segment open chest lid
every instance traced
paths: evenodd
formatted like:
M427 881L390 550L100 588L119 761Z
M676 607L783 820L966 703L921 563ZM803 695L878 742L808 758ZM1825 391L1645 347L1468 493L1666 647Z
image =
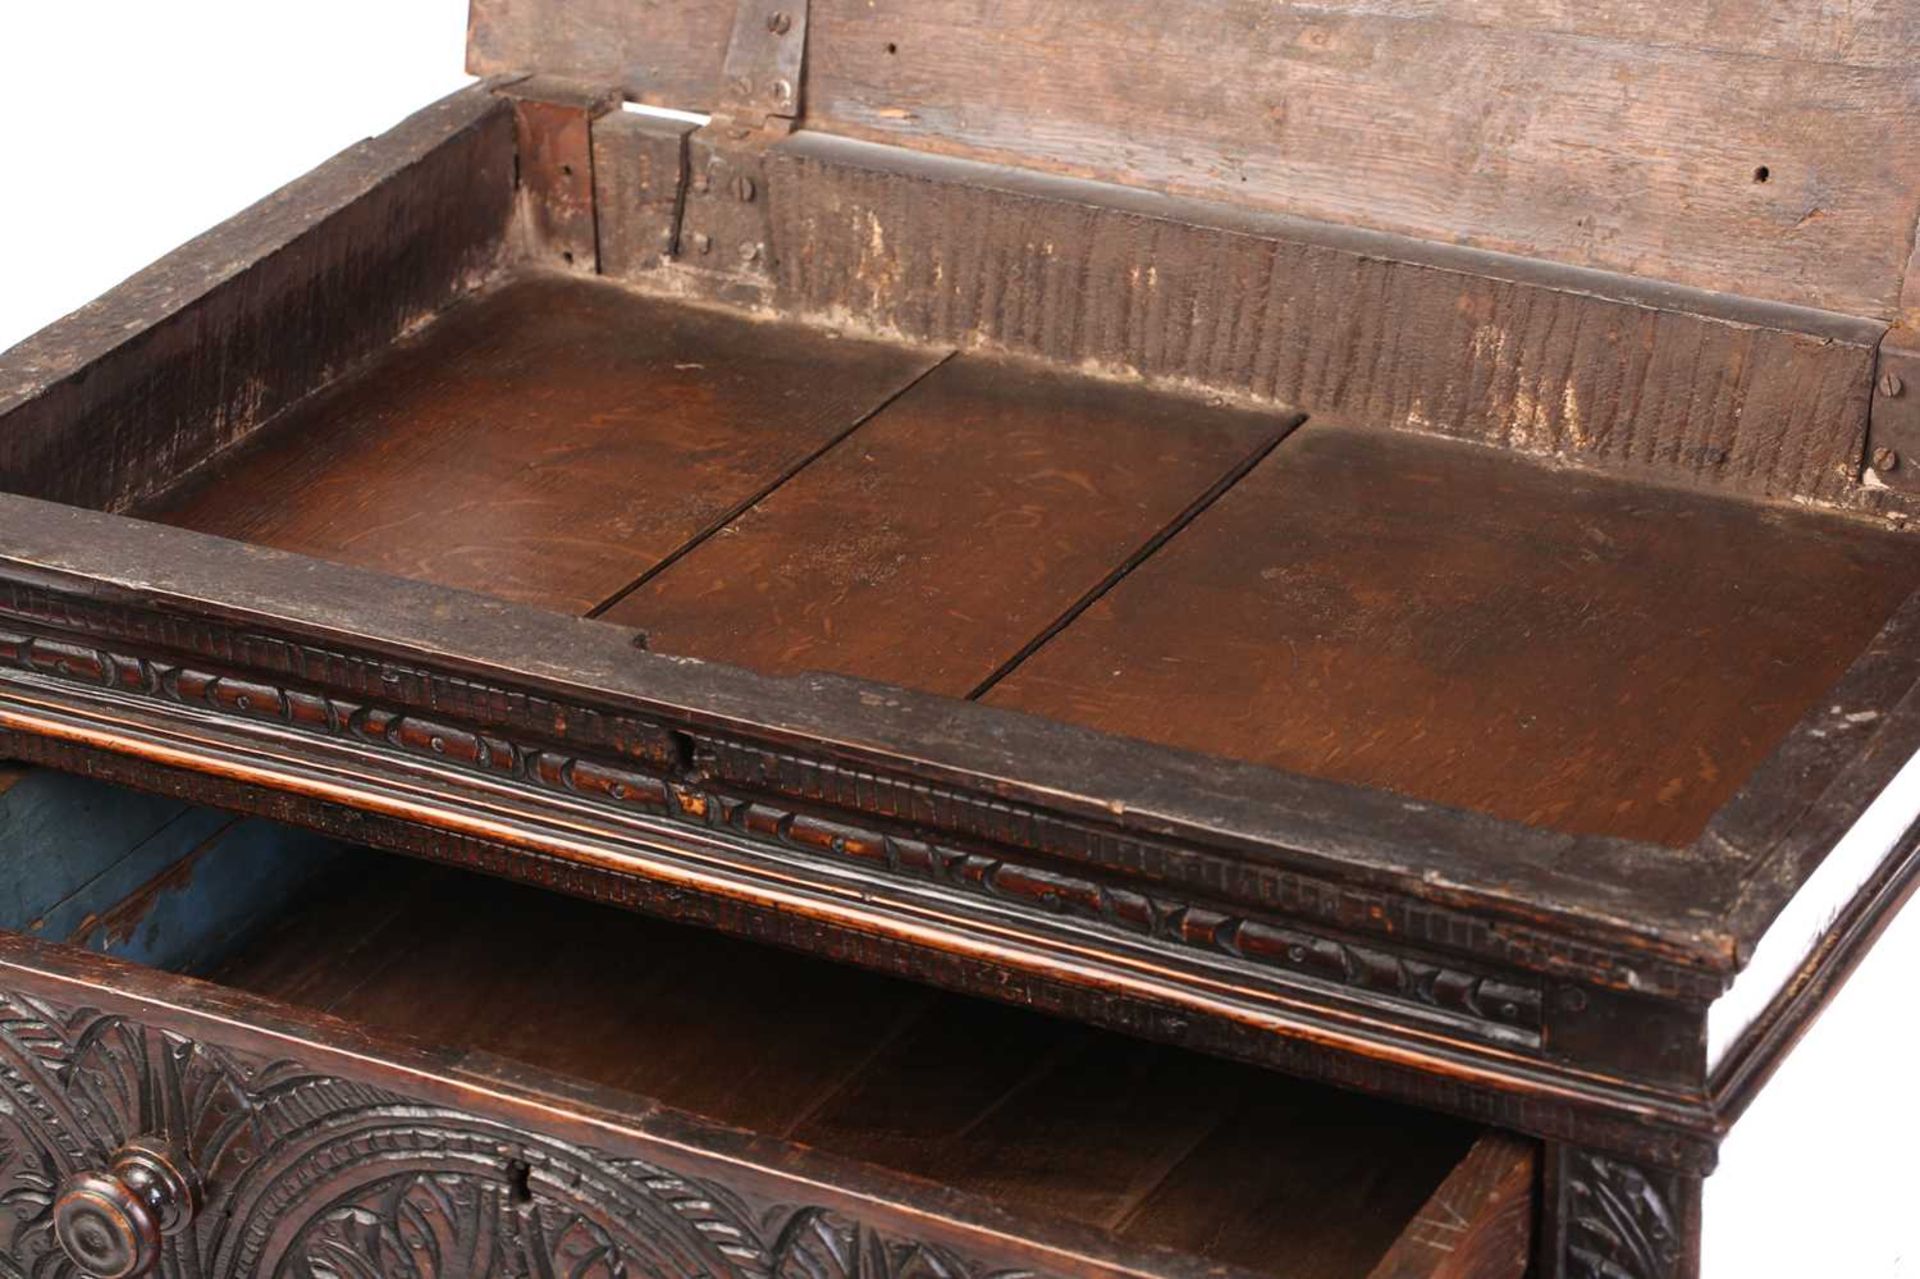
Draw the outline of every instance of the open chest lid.
M1600 1115L1622 1145L1695 1161L1920 872L1920 465L1868 462L1884 410L1920 433L1920 347L1900 328L1920 171L1908 57L1915 23L1889 6L1842 30L1796 11L1733 27L1709 0L1596 12L1520 0L1188 4L474 2L470 66L488 76L277 194L0 361L0 748L1566 1137ZM814 629L917 664L976 622L940 689L797 642L765 661L726 646ZM770 625L760 582L830 582ZM615 98L709 114L705 123L613 110Z
M690 0L473 0L468 65L477 74L532 72L618 87L631 101L706 112L775 91L748 72L782 56L794 67L792 114L807 129L958 155L1887 321L1915 305L1914 230L1920 207L1920 117L1911 67L1920 45L1920 15L1903 3L1870 4L1839 19L1827 7L1696 0L1594 6L1549 0L1479 0L1440 6L1421 0L1205 0L1064 5L1044 0L750 0L738 7Z

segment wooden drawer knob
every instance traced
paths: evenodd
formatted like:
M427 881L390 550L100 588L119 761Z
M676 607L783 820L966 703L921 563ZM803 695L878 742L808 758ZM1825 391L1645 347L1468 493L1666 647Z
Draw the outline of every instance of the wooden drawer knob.
M156 1138L134 1138L114 1154L109 1170L75 1174L63 1180L54 1206L53 1225L59 1245L79 1270L98 1279L124 1279L151 1273L158 1260L162 1238L179 1233L191 1223L200 1201L198 1178L170 1145Z

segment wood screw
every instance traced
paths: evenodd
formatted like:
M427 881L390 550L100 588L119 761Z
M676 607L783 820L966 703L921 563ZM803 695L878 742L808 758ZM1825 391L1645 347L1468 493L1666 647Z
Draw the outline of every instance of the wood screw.
M787 12L777 11L769 15L767 22L767 30L776 35L785 35L791 30L792 24L791 16Z
M769 87L776 100L783 103L791 101L793 94L793 87L790 81L783 78L772 81Z
M1900 396L1904 389L1904 384L1901 378L1891 372L1884 373L1879 382L1879 389L1882 395L1891 398Z
M1872 466L1878 472L1885 473L1895 471L1900 466L1900 456L1893 448L1882 446L1874 450L1872 457Z
M742 261L746 263L752 263L758 259L762 251L762 247L759 243L744 242L739 246L738 253Z
M704 233L695 232L692 237L693 246L698 253L704 255L710 253L712 246L712 241L710 236Z

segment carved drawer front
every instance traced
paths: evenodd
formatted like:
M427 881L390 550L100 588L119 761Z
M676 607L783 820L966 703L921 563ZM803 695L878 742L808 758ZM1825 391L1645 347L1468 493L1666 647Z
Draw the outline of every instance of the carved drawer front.
M295 1279L446 1279L492 1277L771 1279L1001 1279L1049 1275L1235 1276L1245 1271L1201 1264L1162 1249L1128 1249L1089 1231L1020 1221L936 1187L900 1180L637 1104L623 1115L590 1100L546 1097L506 1066L484 1075L402 1052L383 1056L349 1029L319 1021L300 1027L266 1004L60 947L2 937L0 954L0 1273L39 1276L291 1277ZM1493 1182L1531 1181L1531 1151L1502 1139L1481 1142L1408 1227L1374 1276L1518 1276L1530 1200L1525 1194L1487 1195Z
M5 939L0 954L0 1271L25 1275L307 1276L352 1279L554 1276L944 1277L1051 1273L1044 1257L995 1260L909 1233L861 1209L862 1190L824 1162L797 1157L762 1167L725 1151L740 1138L717 1130L705 1152L698 1122L628 1120L577 1102L555 1110L560 1127L600 1128L624 1153L525 1126L541 1105L476 1076L434 1073L420 1060L369 1060L351 1033L334 1027L334 1047L289 1026L266 1010L176 978L188 1005L142 996L166 979L76 952ZM169 1152L196 1186L171 1220L146 1204L121 1152L140 1143ZM918 1228L964 1237L969 1223L934 1210ZM254 1014L250 1029L223 1020L228 1013ZM449 1104L448 1093L480 1104Z

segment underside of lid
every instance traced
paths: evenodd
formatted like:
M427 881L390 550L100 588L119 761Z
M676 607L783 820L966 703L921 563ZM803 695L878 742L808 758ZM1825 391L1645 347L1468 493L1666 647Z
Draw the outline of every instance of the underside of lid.
M1035 0L812 0L806 18L801 127L1273 210L1880 319L1899 319L1920 206L1920 90L1910 70L1920 46L1920 10L1900 2L1874 4L1840 22L1823 6L1778 7L1759 0L1641 0L1603 6L1536 0L1478 0L1442 7L1425 0L1124 0L1092 7ZM535 72L616 86L634 101L703 111L726 105L723 66L736 19L778 20L775 0L748 15L704 0L473 0L468 67L477 73Z

